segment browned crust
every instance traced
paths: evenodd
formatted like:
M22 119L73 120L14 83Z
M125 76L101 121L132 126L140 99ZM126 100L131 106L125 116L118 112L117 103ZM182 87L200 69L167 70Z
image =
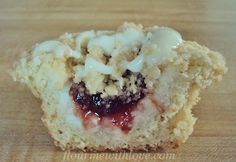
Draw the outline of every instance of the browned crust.
M55 140L54 139L54 144L58 147L59 147L64 151L74 151L90 153L95 152L100 153L102 152L107 153L114 152L112 153L125 152L132 152L136 153L141 152L158 152L162 153L167 151L168 150L175 149L179 148L181 142L177 141L172 142L174 141L163 142L159 145L148 145L148 144L143 147L142 146L138 147L129 146L126 148L117 148L113 149L107 148L100 146L100 147L96 149L92 147L86 146L88 147L80 148L79 148L72 144L74 143L69 143L65 146L60 143L59 141Z

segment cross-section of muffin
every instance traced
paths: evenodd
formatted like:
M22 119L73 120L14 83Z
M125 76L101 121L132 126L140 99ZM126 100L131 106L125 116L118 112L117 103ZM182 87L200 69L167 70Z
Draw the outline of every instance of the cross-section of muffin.
M187 139L192 132L196 119L191 112L192 107L199 101L199 91L207 87L214 81L219 81L227 70L224 59L220 54L194 42L184 41L179 33L170 28L157 26L146 28L130 23L126 23L114 31L88 31L77 33L67 33L54 40L50 40L35 45L31 50L27 51L15 65L11 73L12 77L16 80L26 84L30 88L34 95L42 100L42 107L44 114L42 120L55 141L55 144L63 149L79 149L85 151L98 151L111 150L115 151L126 150L132 151L176 147Z

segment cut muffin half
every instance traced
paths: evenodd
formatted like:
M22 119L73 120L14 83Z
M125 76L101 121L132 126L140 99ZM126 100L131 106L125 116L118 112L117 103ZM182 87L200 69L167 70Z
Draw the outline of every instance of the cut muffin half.
M132 23L126 23L114 31L86 31L78 33L67 33L54 40L45 41L32 47L14 66L11 75L15 80L26 84L31 90L34 95L42 100L42 108L44 113L42 120L54 140L56 145L65 150L79 149L85 151L100 151L109 150L116 151L127 150L131 151L144 150L156 150L162 148L173 148L186 141L193 130L193 126L196 121L191 112L192 107L198 102L200 90L205 88L215 81L219 81L227 70L223 56L209 49L194 42L182 40L181 34L170 28L154 26L149 28L144 28L140 25L136 25Z

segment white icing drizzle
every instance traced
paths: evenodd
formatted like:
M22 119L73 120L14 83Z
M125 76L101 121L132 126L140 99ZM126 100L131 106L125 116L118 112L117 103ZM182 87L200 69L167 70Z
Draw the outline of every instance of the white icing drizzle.
M165 53L168 52L173 48L177 46L178 44L182 43L182 38L180 34L176 31L170 28L166 27L159 27L151 32L152 34L150 40L152 43L157 44L159 49Z
M183 41L181 35L176 31L170 28L166 27L156 27L147 35L148 39L149 40L145 43L146 45L148 44L152 46L153 50L149 53L146 56L145 61L146 61L148 65L152 66L155 64L159 64L166 60L166 59L173 58L171 57L177 54L173 51L173 47L174 48Z
M112 55L112 57L116 56L124 52L124 49L128 50L129 49L135 45L142 42L143 39L144 41L144 33L135 28L128 28L124 30L114 34L104 35L100 35L91 39L88 44L88 51L92 51L95 47L95 49L99 48L101 49L105 52L104 54L109 56Z
M103 74L112 74L113 70L114 69L110 66L109 66L97 61L94 59L90 57L87 57L85 61L85 71L87 72L91 71L95 71L99 72Z
M54 52L57 56L62 57L64 54L67 48L66 45L58 41L52 40L48 40L50 41L46 41L41 43L37 45L36 46L36 47L33 52L34 54L48 52Z
M81 49L82 45L83 45L89 41L91 39L95 37L95 33L92 29L92 31L87 31L77 34L79 35L75 38L76 46L76 50L80 51L81 53Z
M79 51L73 50L66 44L63 43L55 40L48 40L50 41L46 41L36 45L35 50L34 48L33 54L36 55L40 53L47 53L51 52L55 54L57 58L58 57L62 57L65 56L69 57L71 56L75 58L79 58L81 57L81 53Z
M176 31L170 28L166 27L156 27L156 28L147 34L147 41L143 44L150 45L155 49L149 53L147 53L138 55L134 60L128 63L126 61L125 65L126 69L128 69L134 72L139 72L141 71L143 67L144 61L145 60L147 64L151 65L157 64L162 62L166 59L170 58L171 55L174 55L174 51L172 49L174 48L183 41L181 35Z
M91 49L96 48L100 48L104 50L102 51L104 51L106 55L110 55L113 51L115 47L115 41L113 37L112 36L102 35L100 36L99 36L91 40L88 44L88 51L91 52Z
M141 54L139 55L134 59L130 62L126 62L125 64L126 68L127 69L133 72L140 72L142 69L144 61L144 54Z

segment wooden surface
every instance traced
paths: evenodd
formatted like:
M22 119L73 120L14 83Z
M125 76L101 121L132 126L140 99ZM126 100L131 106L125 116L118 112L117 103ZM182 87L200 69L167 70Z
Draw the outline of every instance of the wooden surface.
M229 71L222 81L209 88L201 94L202 99L198 105L194 108L194 113L199 119L196 124L194 132L187 142L179 149L170 152L175 154L174 160L162 160L164 157L155 157L156 153L145 154L135 159L138 161L189 161L193 162L212 161L232 162L236 160L236 66L236 0L174 0L170 1L118 0L114 1L108 0L96 0L92 1L86 0L53 1L43 0L34 1L28 0L0 0L0 124L0 161L32 161L36 162L41 161L62 161L68 160L63 158L65 154L53 145L52 140L49 136L46 129L40 120L42 113L40 106L40 101L34 98L30 91L25 87L13 82L6 72L17 58L21 52L31 47L34 43L56 37L65 32L76 32L89 29L114 29L125 21L132 21L150 26L155 24L169 26L174 28L183 34L184 39L196 41L224 54ZM125 158L116 158L115 154L109 154L114 156L107 157L107 154L100 154L97 158L92 154L74 153L69 160L80 161L135 161L131 155Z

